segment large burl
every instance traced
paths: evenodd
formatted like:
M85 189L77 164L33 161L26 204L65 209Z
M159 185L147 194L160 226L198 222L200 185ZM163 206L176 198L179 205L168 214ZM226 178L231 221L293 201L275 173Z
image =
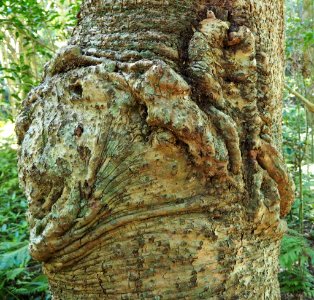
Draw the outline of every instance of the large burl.
M239 244L226 246L226 235L244 245L243 238L249 245L255 238L265 240L258 235L266 231L269 237L282 234L280 217L284 217L290 209L293 197L293 189L283 161L272 140L269 119L259 112L257 92L258 70L263 53L256 54L254 34L244 24L232 29L230 22L201 6L206 14L190 35L185 60L179 68L160 57L130 59L126 61L114 59L105 55L92 55L97 52L72 45L63 48L47 66L42 84L30 93L17 120L16 130L21 147L19 157L20 179L29 201L30 249L33 257L44 262L44 269L56 298L71 299L69 289L74 293L89 287L94 290L90 299L96 299L101 294L112 295L126 295L132 290L149 293L149 284L159 286L160 295L170 295L172 284L176 283L178 294L188 297L190 290L194 288L207 297L214 292L218 282L231 285L233 279L227 278L228 269L233 274L238 273L229 259L221 260L219 255L227 250L237 254ZM187 286L184 278L178 279L173 275L179 272L183 274L188 267L193 274ZM169 49L162 48L163 56L176 57ZM222 292L218 289L228 300L228 289ZM248 255L243 254L243 259L254 260ZM117 271L123 264L126 272ZM199 272L198 283L193 279ZM214 281L206 272L215 275ZM83 277L86 272L90 274L90 278Z

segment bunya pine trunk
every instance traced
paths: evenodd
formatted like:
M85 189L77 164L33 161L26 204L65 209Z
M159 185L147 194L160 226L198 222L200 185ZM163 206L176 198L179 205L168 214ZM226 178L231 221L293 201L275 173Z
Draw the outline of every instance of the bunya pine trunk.
M283 0L84 0L78 18L78 23L66 47L62 48L46 67L42 83L29 94L18 117L16 130L20 144L19 165L20 179L29 200L30 250L33 257L43 263L43 270L48 277L53 299L281 299L277 278L280 241L285 229L284 217L290 209L293 198L293 188L280 153L281 135L281 97L283 82Z

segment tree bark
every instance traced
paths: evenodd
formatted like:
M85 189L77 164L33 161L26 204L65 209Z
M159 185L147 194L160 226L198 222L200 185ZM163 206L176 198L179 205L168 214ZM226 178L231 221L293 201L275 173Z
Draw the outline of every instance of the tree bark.
M59 51L48 65L41 85L33 90L25 101L17 122L17 133L21 146L19 161L20 178L29 200L30 246L32 257L43 262L43 268L48 277L54 299L280 299L277 277L280 240L285 230L284 216L289 212L293 198L293 187L280 154L281 134L281 95L283 84L283 1L261 0L180 0L84 0L79 17L79 22L67 46Z

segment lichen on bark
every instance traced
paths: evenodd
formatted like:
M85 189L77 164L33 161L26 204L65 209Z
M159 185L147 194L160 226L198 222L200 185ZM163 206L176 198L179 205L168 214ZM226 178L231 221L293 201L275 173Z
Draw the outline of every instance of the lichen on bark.
M282 1L222 1L86 0L82 6L79 22L67 46L59 51L46 67L42 83L30 93L18 118L16 130L21 147L19 161L21 182L29 199L30 249L34 258L42 261L55 299L236 299L279 299L279 289L276 277L278 248L286 224L282 219L289 211L293 198L293 187L281 156L278 136L280 132L280 103L282 75ZM276 17L273 23L268 22L275 13Z

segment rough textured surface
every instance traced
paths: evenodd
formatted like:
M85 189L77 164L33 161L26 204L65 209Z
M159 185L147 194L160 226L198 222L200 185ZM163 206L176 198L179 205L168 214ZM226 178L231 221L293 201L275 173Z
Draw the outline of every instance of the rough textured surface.
M42 84L31 92L25 101L16 128L20 144L20 178L29 200L30 247L33 257L44 262L44 271L48 276L54 299L280 299L277 277L279 244L286 225L282 218L287 214L293 200L293 187L280 154L280 108L282 81L282 1L239 1L85 0L82 6L79 22L67 47L63 48L46 67Z

